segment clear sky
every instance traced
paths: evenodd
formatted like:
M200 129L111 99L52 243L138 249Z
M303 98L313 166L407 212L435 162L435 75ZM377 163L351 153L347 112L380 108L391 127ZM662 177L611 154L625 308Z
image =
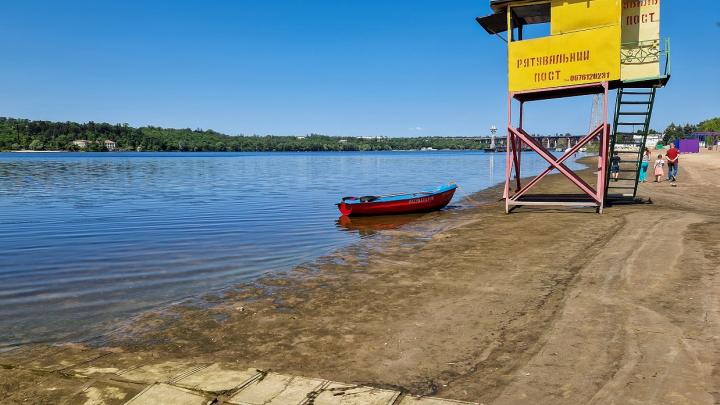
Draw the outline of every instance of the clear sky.
M23 0L2 3L0 34L0 116L65 121L88 121L212 129L231 134L301 134L417 136L486 134L490 125L504 126L506 114L506 44L484 33L473 18L490 12L487 0L368 0L144 1L45 1ZM663 0L662 35L672 37L673 77L668 88L660 91L653 127L662 129L670 122L694 122L720 115L720 0ZM590 122L591 100L581 99L534 106L527 112L532 132L585 132Z

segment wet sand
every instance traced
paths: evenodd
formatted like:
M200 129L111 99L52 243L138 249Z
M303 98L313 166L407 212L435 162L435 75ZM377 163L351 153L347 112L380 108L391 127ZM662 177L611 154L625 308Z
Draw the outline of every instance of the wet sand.
M234 288L222 296L205 297L204 302L147 314L120 327L114 334L84 344L87 364L99 370L152 362L222 362L298 375L397 389L407 392L490 404L669 403L713 404L720 401L720 242L720 153L712 152L682 157L678 188L665 183L643 183L638 194L650 203L608 207L602 216L589 209L553 209L521 208L506 216L498 187L472 196L483 203L474 208L434 213L396 228L383 224L353 224L377 236L295 270L287 277L265 278L258 283ZM62 371L38 371L26 366L49 348L39 345L0 355L0 403L44 403L75 398L87 382ZM574 192L572 185L555 174L541 184L547 192ZM140 388L131 386L113 387L129 395ZM75 351L60 352L53 361L61 362ZM117 397L100 398L107 403L123 402ZM103 353L95 359L87 353Z

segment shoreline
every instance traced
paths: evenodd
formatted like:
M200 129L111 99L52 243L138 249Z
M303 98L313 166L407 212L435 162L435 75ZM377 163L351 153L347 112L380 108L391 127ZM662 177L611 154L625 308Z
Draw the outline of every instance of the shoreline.
M587 210L555 210L521 209L507 216L495 200L503 193L498 185L470 196L485 203L473 208L437 213L403 228L385 230L380 246L355 246L292 271L293 277L268 279L207 299L211 307L178 306L165 313L146 314L110 337L85 346L85 351L112 350L125 367L150 358L155 362L228 362L306 376L384 387L398 387L405 392L489 403L585 403L593 399L605 403L621 400L675 402L674 397L695 403L709 402L720 385L712 369L720 352L720 310L715 297L720 276L717 264L720 224L716 218L720 189L715 180L720 172L720 155L681 156L680 187L670 188L667 183L641 185L640 196L651 199L653 204L610 207L603 216ZM1 376L12 383L21 370L0 353ZM573 188L556 174L542 183L546 191L565 192ZM42 347L31 348L25 358L41 357Z
M193 151L171 150L162 150L158 151L144 150L139 151L135 150L94 151L84 150L10 150L0 151L0 153L137 153L139 154L146 153L217 153L221 154L226 153L366 153L389 152L468 152L505 153L503 152L487 152L483 149L435 149L431 150L415 149L391 149L389 150L264 150L242 151Z

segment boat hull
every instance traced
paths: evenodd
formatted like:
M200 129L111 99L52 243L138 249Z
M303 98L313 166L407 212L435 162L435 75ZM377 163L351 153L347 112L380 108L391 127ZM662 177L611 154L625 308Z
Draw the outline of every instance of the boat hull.
M448 205L454 195L456 188L438 193L425 195L414 198L383 202L373 202L355 203L349 204L344 202L338 203L338 208L342 215L351 216L395 215L400 214L427 212L438 210L443 208Z

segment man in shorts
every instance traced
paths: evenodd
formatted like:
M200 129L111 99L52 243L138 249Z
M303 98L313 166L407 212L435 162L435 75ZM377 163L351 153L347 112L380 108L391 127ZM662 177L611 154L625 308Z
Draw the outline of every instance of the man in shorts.
M668 165L668 180L672 182L676 182L676 177L678 173L679 155L679 150L676 148L674 143L670 143L670 149L666 152L666 156Z

